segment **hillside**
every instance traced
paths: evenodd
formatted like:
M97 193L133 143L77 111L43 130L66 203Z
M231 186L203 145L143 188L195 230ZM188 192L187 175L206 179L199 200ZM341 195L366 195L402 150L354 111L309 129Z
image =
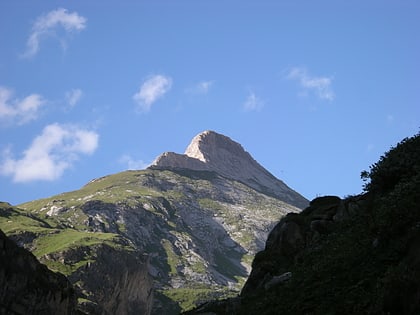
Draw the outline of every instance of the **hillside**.
M51 269L65 273L79 295L79 309L90 314L177 314L209 299L230 296L238 293L249 273L254 255L263 248L268 233L283 215L301 210L285 201L293 200L300 204L307 204L306 200L262 168L240 145L226 137L212 132L205 132L198 150L207 156L211 163L188 156L188 161L181 166L168 160L164 164L156 163L149 169L138 171L127 171L93 180L79 190L23 204L6 213L0 217L0 226L8 236L30 251ZM244 170L240 177L221 171L225 167L236 167L248 164L250 173ZM277 185L281 186L282 199L270 190ZM216 162L221 155L228 157L237 156L234 160ZM202 166L198 168L193 166L190 160Z
M225 300L208 303L186 314L382 314L409 315L420 314L420 134L402 141L383 156L367 171L362 172L362 178L366 181L364 194L342 198L331 196L315 198L305 210L298 214L291 213L284 217L269 234L264 250L257 254L252 264L252 271L239 296Z

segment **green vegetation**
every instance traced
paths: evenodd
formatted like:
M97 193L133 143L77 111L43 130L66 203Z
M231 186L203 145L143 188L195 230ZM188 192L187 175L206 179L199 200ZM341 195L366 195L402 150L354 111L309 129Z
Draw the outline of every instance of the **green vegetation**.
M163 291L162 293L172 300L177 301L182 310L185 311L191 309L196 306L197 301L202 300L208 299L212 292L210 289L197 289L180 288L176 289L171 289Z
M89 247L102 244L107 244L112 247L123 248L126 250L133 250L126 245L121 245L120 236L112 233L106 233L90 232L83 230L77 230L63 226L61 221L66 222L74 213L65 212L60 215L58 220L54 217L39 218L35 213L29 213L21 209L2 202L0 205L0 228L8 235L14 235L19 238L24 237L29 233L33 235L34 241L29 245L32 249L32 253L36 256L52 270L61 272L66 275L69 275L85 264L93 261L93 257L85 257L79 261L71 262L47 259L43 256L57 253L61 253L67 250L85 246ZM88 218L80 214L82 221ZM81 228L86 229L86 225L84 223Z
M77 249L85 247L90 248L97 245L106 244L115 248L123 248L129 251L134 249L120 245L118 234L106 233L101 233L83 232L70 229L53 231L44 236L40 236L35 240L33 254L37 257L52 270L60 272L66 275L70 275L81 267L94 261L95 257L91 256L90 251L82 251L82 255L78 256L78 260L74 261L70 261L51 259L46 259L45 255L58 254L58 258L63 252L73 249Z
M201 261L196 261L191 265L191 269L192 271L197 273L204 274L206 273L207 269L206 265Z
M29 216L23 215L18 212L15 212L9 216L5 217L0 215L0 226L4 233L8 234L12 234L22 232L20 231L31 232L37 234L42 234L51 230L46 223L35 219Z
M417 180L420 172L420 167L419 163L420 157L420 133L415 136L404 139L380 158L378 162L370 166L370 171L363 171L361 174L362 179L369 182L365 184L365 192L384 193L391 191L397 184L404 185Z
M43 263L51 270L57 272L59 272L67 276L71 275L71 274L87 264L92 262L95 260L87 258L86 258L75 263L74 264L68 263L63 264L63 263L54 260L41 258L42 259L38 259Z
M197 200L201 208L206 209L211 209L212 211L217 213L223 211L225 208L221 203L215 200L208 198L201 198Z
M33 252L36 256L40 257L46 254L55 253L53 252L63 251L70 248L78 246L90 246L98 244L105 243L111 244L114 238L118 237L118 235L110 233L96 233L76 231L69 229L58 231L56 233L52 233L46 236L37 239L35 243L35 249Z
M196 286L194 287L163 290L159 292L164 295L170 299L177 302L182 311L186 311L190 310L207 301L215 299L221 299L231 297L238 293L225 288L221 288L208 286Z
M137 206L138 200L132 197L140 196L150 196L157 197L162 195L152 188L147 188L143 183L148 181L148 177L153 177L151 171L145 170L143 171L127 171L107 176L93 180L79 190L68 192L49 198L36 200L19 205L19 207L30 211L39 212L45 205L64 202L67 208L75 207L79 206L89 200L99 200L110 203L117 203L123 201L127 203L132 203Z
M174 251L172 245L169 240L165 239L164 239L160 241L165 251L167 258L167 263L170 269L169 273L170 273L171 276L175 276L179 273L177 271L177 267L179 264L180 260L178 256Z

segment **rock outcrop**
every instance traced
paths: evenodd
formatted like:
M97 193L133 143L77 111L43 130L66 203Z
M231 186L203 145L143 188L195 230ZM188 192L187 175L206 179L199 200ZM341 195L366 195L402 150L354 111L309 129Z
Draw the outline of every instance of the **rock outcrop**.
M252 157L249 153L245 151L241 145L228 137L217 133L213 131L204 131L193 138L183 155L171 152L166 152L161 155L152 163L151 168L179 168L195 170L205 170L214 171L221 175L241 182L249 186L258 191L271 195L299 208L305 208L308 204L308 200L290 188L283 182L275 177L257 162Z
M365 194L360 196L343 200L336 196L329 196L319 197L310 202L310 206L299 214L289 214L282 219L273 229L268 236L264 251L259 252L254 259L252 271L242 290L242 295L244 296L256 294L260 290L265 290L272 287L272 281L281 275L288 274L305 254L320 244L322 237L326 237L329 234L337 231L339 224L358 215L361 209L365 209L368 202L368 198Z
M38 262L35 256L28 251L19 247L0 230L0 314L64 314L77 314L76 309L77 301L75 292L72 286L64 275L50 271L46 266Z

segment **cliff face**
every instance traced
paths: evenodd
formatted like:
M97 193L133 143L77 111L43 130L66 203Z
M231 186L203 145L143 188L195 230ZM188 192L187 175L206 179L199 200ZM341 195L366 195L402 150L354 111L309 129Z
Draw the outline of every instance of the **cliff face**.
M184 154L179 154L167 152L158 157L152 164L151 168L181 168L195 170L207 170L216 172L221 175L241 182L251 187L256 190L273 196L283 201L300 208L304 208L308 205L308 201L302 196L290 188L283 182L275 177L252 158L250 154L244 150L242 146L238 143L225 136L212 131L204 131L192 139Z
M19 247L12 241L0 230L0 314L76 314L76 295L69 281L61 274L52 272L45 266L39 263L35 257L31 253L24 249Z
M150 314L152 306L153 286L151 279L148 273L148 256L137 255L130 251L119 250L107 245L103 244L98 246L83 248L79 248L72 253L72 251L61 253L59 260L63 259L68 261L77 259L74 255L81 251L88 252L90 257L95 257L95 261L80 268L69 276L70 281L74 283L79 292L79 296L85 299L81 306L84 311L90 314Z

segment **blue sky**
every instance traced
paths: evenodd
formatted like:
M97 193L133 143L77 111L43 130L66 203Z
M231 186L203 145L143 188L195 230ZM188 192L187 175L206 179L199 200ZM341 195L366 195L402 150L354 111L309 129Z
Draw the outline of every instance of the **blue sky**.
M376 161L386 151L403 138L418 133L420 125L420 36L420 5L418 1L183 1L48 1L0 1L0 200L16 204L80 188L91 179L129 169L144 168L165 150L182 153L195 135L209 129L226 135L239 142L262 165L308 199L327 194L343 196L362 192L360 172Z

